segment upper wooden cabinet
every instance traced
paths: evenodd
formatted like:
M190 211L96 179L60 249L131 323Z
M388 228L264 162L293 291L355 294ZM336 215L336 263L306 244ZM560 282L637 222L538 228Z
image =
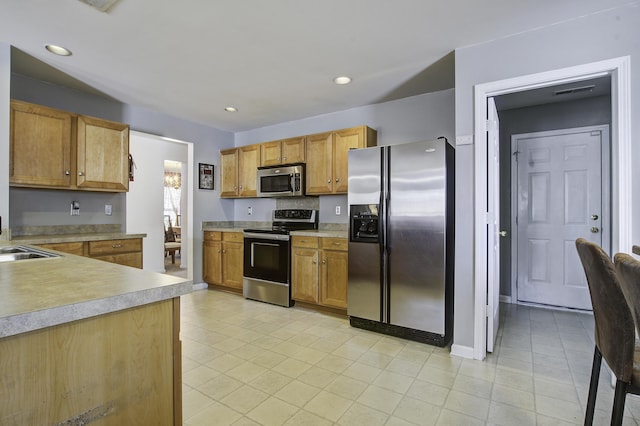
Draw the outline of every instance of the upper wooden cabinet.
M128 191L129 180L128 171L129 139L129 125L83 116L78 116L77 123L77 188L97 190L96 189L121 192Z
M366 125L352 128L340 130L307 136L306 151L306 194L311 195L334 194L343 194L348 192L348 150L373 146L377 145L377 132Z
M257 197L257 169L260 165L260 144L256 144L220 151L221 178L221 191L220 196L229 198L240 197Z
M301 163L305 161L305 136L282 140L267 142L260 144L261 150L261 166L274 166L284 164Z
M10 186L117 192L128 192L129 127L124 124L88 117L20 101L12 100L10 122Z

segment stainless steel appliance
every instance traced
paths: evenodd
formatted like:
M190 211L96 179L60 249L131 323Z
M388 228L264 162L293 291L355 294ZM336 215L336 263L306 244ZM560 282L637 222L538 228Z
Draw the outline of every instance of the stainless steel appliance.
M245 298L252 299L288 307L294 304L291 298L290 280L291 272L290 232L294 230L318 229L318 211L301 209L282 209L273 211L272 218L272 226L267 229L244 229L244 247L243 294Z
M305 183L304 168L304 164L294 164L290 165L286 165L270 167L259 167L257 173L257 193L259 197L279 197L300 196L304 196L304 187Z
M348 271L348 314L352 326L371 330L441 346L447 345L451 337L453 324L454 170L454 149L442 138L434 141L353 150L348 153L349 186L348 199L350 219L349 224Z

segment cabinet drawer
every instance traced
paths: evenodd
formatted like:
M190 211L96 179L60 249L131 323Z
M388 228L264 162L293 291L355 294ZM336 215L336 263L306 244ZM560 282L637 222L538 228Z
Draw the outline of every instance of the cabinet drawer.
M55 250L66 253L71 254L83 256L84 254L84 246L85 248L84 242L67 242L63 243L59 243L37 244L37 246L46 249L50 249Z
M107 254L112 254L142 251L142 240L138 238L136 239L124 239L114 240L92 241L89 242L89 255L92 257Z
M205 231L204 234L204 241L221 241L222 239L222 233L218 231Z
M347 239L343 238L338 238L327 237L323 238L320 238L321 246L322 250L323 249L342 251L347 251L348 247L348 243Z
M298 236L292 236L292 246L297 247L314 248L318 248L318 237Z
M244 240L244 234L241 232L224 232L222 235L222 239L223 241L232 242L237 242L242 243Z

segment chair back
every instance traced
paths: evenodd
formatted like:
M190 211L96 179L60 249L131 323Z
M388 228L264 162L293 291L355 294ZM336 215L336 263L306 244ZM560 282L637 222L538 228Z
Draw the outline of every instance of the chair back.
M625 253L619 253L614 256L614 261L620 284L623 292L630 307L635 323L636 329L640 331L640 261Z
M595 343L607 363L617 378L627 383L631 381L635 340L635 330L633 317L619 282L614 265L610 258L598 245L581 238L576 241L576 247L587 278L595 322Z

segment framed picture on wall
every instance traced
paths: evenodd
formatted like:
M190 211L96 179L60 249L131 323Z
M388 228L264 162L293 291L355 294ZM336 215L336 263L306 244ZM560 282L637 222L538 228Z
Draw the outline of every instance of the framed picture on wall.
M199 189L214 190L214 165L210 164L199 163Z

